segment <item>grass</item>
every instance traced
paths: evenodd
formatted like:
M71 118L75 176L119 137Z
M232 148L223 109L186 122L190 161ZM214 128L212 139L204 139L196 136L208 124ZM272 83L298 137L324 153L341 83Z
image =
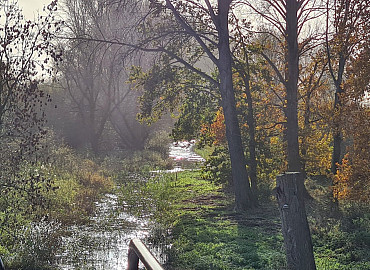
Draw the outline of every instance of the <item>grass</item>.
M285 260L285 253L281 231L279 214L275 203L271 202L261 205L258 209L242 214L233 211L233 199L232 195L224 191L220 185L202 179L199 171L188 171L175 174L167 174L158 176L131 187L126 185L124 198L131 197L131 201L142 206L138 212L147 211L155 221L164 227L158 240L168 246L168 260L166 264L166 269L189 270L217 269L228 270L247 270L256 269L273 270L286 269ZM318 212L311 209L308 213L314 246L315 258L318 270L361 270L370 269L369 250L370 243L369 216L363 215L364 211L353 216L344 215L340 219L326 218L322 222L318 217ZM137 192L131 192L133 187Z
M272 269L284 269L285 264L282 250L283 240L280 232L277 211L262 207L257 211L244 214L238 214L233 211L232 198L231 194L225 193L221 186L202 179L199 171L187 172L175 174L169 174L150 179L140 188L140 192L129 192L128 186L124 187L126 199L130 193L131 201L137 202L150 212L154 211L152 218L157 222L170 229L167 237L171 246L168 251L169 259L166 266L167 269Z

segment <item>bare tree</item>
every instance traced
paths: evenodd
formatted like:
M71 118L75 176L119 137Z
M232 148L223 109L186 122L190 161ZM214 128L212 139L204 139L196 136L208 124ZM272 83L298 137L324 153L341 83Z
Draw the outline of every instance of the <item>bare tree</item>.
M140 63L139 57L134 57L129 53L130 48L125 48L120 45L98 41L106 39L112 40L121 39L131 39L129 32L126 28L134 16L127 7L130 1L124 4L116 1L95 1L65 0L64 5L67 16L67 44L64 55L67 60L60 67L64 77L63 84L65 89L67 89L77 117L82 122L84 129L81 131L87 139L92 150L98 153L103 136L108 124L112 127L120 139L119 146L133 149L142 148L149 133L149 128L142 125L136 120L137 106L137 98L139 93L132 91L132 87L127 83L129 66ZM95 37L95 40L89 39L85 37Z

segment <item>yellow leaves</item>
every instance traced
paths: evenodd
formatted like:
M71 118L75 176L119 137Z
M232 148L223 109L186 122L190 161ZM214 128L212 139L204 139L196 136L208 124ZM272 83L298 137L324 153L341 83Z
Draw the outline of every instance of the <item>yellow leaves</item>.
M271 137L270 140L270 144L277 144L279 141L278 137L274 136L275 137Z
M216 145L222 144L226 142L226 127L224 123L224 116L222 108L219 108L219 109L216 114L215 120L214 121L211 125L211 132L215 138L214 143Z
M349 184L350 179L352 172L352 167L349 162L347 154L343 160L342 159L342 164L338 164L338 169L337 174L333 176L333 196L339 200L343 199L347 197L348 197L350 185Z
M302 152L302 158L305 162L306 172L310 174L317 175L325 175L330 168L331 162L331 158L332 148L330 144L332 140L330 136L324 133L319 127L313 126L311 130L305 134L304 138L300 139L300 145Z
M347 139L350 139L350 143L347 148L347 153L343 159L341 164L339 164L337 174L333 178L334 187L333 188L334 195L339 199L346 199L356 201L370 201L370 146L369 142L370 134L370 116L369 112L364 114L359 114L353 115L350 119L350 123L344 126L344 129Z

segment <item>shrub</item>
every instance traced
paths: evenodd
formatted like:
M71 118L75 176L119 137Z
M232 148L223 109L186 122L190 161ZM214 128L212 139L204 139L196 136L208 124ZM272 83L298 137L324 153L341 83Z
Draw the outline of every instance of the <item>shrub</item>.
M41 221L42 222L32 223L24 229L23 233L20 237L21 241L17 246L11 260L11 264L8 269L21 269L25 270L48 269L53 269L52 266L56 261L57 252L61 244L62 240L60 232L60 223Z

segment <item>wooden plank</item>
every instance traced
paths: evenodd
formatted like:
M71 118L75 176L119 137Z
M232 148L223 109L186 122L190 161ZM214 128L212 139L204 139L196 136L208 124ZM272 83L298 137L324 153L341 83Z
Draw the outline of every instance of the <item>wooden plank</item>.
M130 242L129 246L128 263L128 270L137 270L138 268L138 262L139 258L140 260L145 266L147 270L164 270L164 269L157 260L151 253L145 245L140 239L132 239Z

